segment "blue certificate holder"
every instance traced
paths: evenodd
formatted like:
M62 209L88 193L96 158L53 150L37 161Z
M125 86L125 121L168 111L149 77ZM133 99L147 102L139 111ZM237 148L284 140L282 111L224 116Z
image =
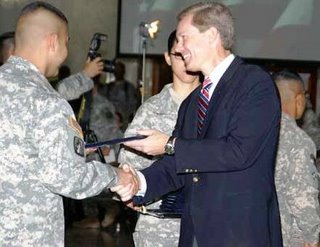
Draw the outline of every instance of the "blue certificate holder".
M135 135L137 136L133 136L124 138L120 138L112 139L105 141L101 142L87 143L85 144L85 148L96 148L113 145L118 144L125 142L136 140L140 140L145 138L148 136L140 135Z

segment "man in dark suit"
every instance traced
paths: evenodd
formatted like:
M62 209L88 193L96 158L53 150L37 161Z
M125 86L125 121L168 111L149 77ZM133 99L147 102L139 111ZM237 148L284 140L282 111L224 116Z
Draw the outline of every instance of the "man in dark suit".
M190 6L178 15L177 37L178 43L176 51L183 56L187 69L191 71L201 71L205 77L203 85L195 90L181 105L175 130L165 146L166 156L138 174L140 178L140 197L133 199L135 203L144 203L171 191L182 188L185 195L185 204L181 224L181 233L179 246L188 247L194 246L227 247L281 247L282 243L278 206L274 183L274 167L280 119L280 104L274 83L268 74L256 66L245 64L242 60L231 53L231 47L233 43L233 19L229 9L224 5L216 3L201 3ZM125 200L131 197L130 189L121 186L113 189ZM144 139L134 148L145 152Z

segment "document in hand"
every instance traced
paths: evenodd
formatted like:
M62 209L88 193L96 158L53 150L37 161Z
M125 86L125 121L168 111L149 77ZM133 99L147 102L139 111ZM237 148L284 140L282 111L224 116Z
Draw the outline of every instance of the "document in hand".
M124 138L120 138L112 139L100 142L88 143L85 144L85 148L96 148L113 145L118 144L129 141L138 140L146 138L148 136L140 135L135 135L137 136L133 136Z

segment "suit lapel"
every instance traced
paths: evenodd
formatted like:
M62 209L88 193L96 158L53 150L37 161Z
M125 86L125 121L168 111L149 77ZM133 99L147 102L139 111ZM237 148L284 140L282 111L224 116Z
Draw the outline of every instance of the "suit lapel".
M201 135L198 137L202 138L205 134L209 125L208 124L211 120L225 93L228 88L228 86L234 74L239 67L239 65L244 62L241 58L237 57L235 57L235 58L221 78L218 83L211 97L207 114L202 128Z
M192 109L188 109L188 113L189 111L192 115L188 118L187 119L192 122L192 137L190 138L197 138L198 136L197 128L198 120L198 105L199 95L201 88L201 84L194 92L191 96L191 102L192 102L189 107Z

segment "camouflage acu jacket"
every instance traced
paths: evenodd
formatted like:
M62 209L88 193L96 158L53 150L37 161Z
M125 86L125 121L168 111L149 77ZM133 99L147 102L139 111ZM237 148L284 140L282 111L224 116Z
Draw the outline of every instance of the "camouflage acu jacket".
M301 129L297 125L294 119L282 112L278 152L277 156L276 167L275 180L280 210L284 247L288 247L303 246L303 242L310 243L315 243L319 241L320 223L320 211L318 197L318 175L315 165L315 160L316 150L315 145L308 135Z
M90 90L93 88L93 80L87 76L84 72L80 72L78 73L70 76L60 81L57 86L57 90L62 97L69 101L72 100L79 98L81 95Z
M81 129L76 122L71 108L67 102L52 88L47 80L32 63L18 57L12 57L0 69L0 168L0 246L22 246L29 247L64 246L64 221L62 199L60 195L80 199L100 193L105 187L114 185L117 181L115 170L110 166L97 162L85 163L84 143Z

